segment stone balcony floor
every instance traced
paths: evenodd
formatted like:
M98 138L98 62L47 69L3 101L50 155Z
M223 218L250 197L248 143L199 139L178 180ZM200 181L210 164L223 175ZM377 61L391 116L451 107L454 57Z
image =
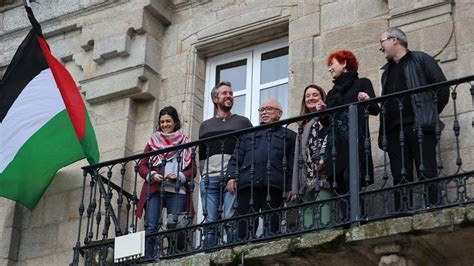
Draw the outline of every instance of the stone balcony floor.
M244 263L244 265L381 265L474 265L474 205L464 207L457 207L409 216L384 220L373 222L348 229L335 229L321 232L311 233L264 243L249 244L210 253L203 253L177 259L162 261L153 265L236 265Z

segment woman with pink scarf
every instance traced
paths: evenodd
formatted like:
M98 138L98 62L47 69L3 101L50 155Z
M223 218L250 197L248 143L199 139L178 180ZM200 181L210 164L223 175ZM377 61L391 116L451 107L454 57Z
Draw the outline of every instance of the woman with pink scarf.
M192 152L190 148L185 149L172 151L145 158L140 161L139 168L139 173L141 177L145 179L142 188L136 213L138 217L142 216L143 209L146 205L147 210L145 224L146 234L156 233L164 223L161 220L163 208L167 208L167 228L170 229L185 227L189 222L187 214L193 214L189 183L197 171L191 156ZM176 108L169 106L162 109L159 113L159 123L156 131L149 140L144 150L146 152L159 150L190 142L189 138L180 131L181 123ZM176 249L182 250L185 243L184 234L179 233L177 241L169 245L168 252L175 252ZM156 249L156 242L154 238L150 238L147 242L146 255L149 259L155 257Z

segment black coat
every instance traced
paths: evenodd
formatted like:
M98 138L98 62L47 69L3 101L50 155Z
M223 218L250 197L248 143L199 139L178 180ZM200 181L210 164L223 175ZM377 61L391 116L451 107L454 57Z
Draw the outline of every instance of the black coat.
M335 175L338 188L344 187L347 191L349 180L344 180L344 172L348 170L349 166L349 141L348 108L335 114L334 125L334 136L332 131L333 127L331 121L327 116L324 120L327 127L328 140L325 157L325 169L331 183ZM340 106L346 104L353 103L358 101L358 92L366 92L371 98L376 97L371 81L366 78L358 78L357 72L345 72L334 80L334 87L328 92L327 99L327 108ZM358 112L359 171L359 175L363 184L367 174L369 175L369 179L373 181L373 167L371 150L370 145L367 153L364 146L366 130L368 133L368 125L364 118L364 107L360 106ZM370 115L378 115L380 109L378 104L372 104L367 107ZM334 169L333 163L334 161L331 155L334 146L337 152Z
M417 51L408 51L406 55L400 59L400 64L403 69L404 77L402 77L406 84L403 89L412 89L427 85L446 81L446 78L435 59L429 55L425 53ZM398 103L396 100L387 100L385 104L385 109L386 113L385 118L386 133L392 130L399 130L400 120ZM402 99L403 107L403 124L407 126L413 126L414 121L413 104L408 96ZM437 108L438 114L442 111L448 102L449 98L449 87L437 89L438 101ZM391 61L382 67L383 72L381 80L382 84L382 95L388 94L387 89L387 82L389 69L394 63ZM383 134L383 127L382 116L380 117L379 140L379 145L381 148L381 137Z
M267 187L267 179L271 187L284 190L284 180L286 184L285 188L288 192L291 188L291 179L294 156L294 152L296 133L284 127L278 127L273 129L263 130L253 133L246 134L241 137L239 143L229 161L226 174L227 180L236 178L236 170L239 169L239 178L237 186L238 190L251 186L252 181L254 187ZM286 178L284 178L283 164L284 154L287 161L286 166ZM267 143L267 135L270 134L270 146ZM268 156L270 156L270 165L269 169L267 168ZM250 174L253 165L254 175ZM253 137L255 142L252 148L252 141ZM269 175L266 171L270 170ZM270 153L267 152L270 147Z

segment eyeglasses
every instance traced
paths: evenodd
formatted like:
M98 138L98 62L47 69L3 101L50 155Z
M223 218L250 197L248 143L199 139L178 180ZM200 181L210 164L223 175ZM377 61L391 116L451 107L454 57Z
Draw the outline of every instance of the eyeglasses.
M390 36L392 37L387 37L383 39L380 40L380 44L383 44L383 42L387 41L387 40L395 38L396 37Z
M257 110L261 113L263 113L265 111L271 112L275 110L279 110L281 109L270 106L264 106L266 107L261 107Z

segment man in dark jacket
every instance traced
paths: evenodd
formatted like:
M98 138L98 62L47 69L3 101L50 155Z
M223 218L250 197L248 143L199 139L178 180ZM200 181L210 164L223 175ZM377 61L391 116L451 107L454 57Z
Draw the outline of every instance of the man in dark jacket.
M284 127L279 126L274 128L259 131L242 136L228 164L227 173L227 189L231 192L237 191L238 211L239 215L281 207L284 201L284 192L291 191L291 177L293 162L296 133ZM274 122L279 120L282 114L282 109L280 104L275 100L270 99L264 101L259 109L260 121L263 124ZM253 235L258 225L258 219L243 221L238 222L238 232L239 240L249 240L248 231ZM263 218L270 221L270 232L266 231L269 228L264 228L264 234L278 234L281 217L275 214Z
M413 163L415 163L415 169L420 180L432 178L437 175L436 150L436 132L442 129L442 125L438 115L448 103L449 97L449 88L445 87L397 99L388 100L384 103L385 115L380 117L379 147L388 152L394 185L398 185L413 181ZM446 81L446 78L435 59L426 53L408 50L408 42L405 33L397 28L389 28L382 35L380 41L380 50L384 55L388 63L382 67L384 71L382 75L382 95L388 94ZM398 190L395 194L395 212L413 210L411 195L404 196ZM440 203L439 190L436 186L426 186L429 188L425 191L425 204L429 207ZM437 97L437 104L433 101Z

